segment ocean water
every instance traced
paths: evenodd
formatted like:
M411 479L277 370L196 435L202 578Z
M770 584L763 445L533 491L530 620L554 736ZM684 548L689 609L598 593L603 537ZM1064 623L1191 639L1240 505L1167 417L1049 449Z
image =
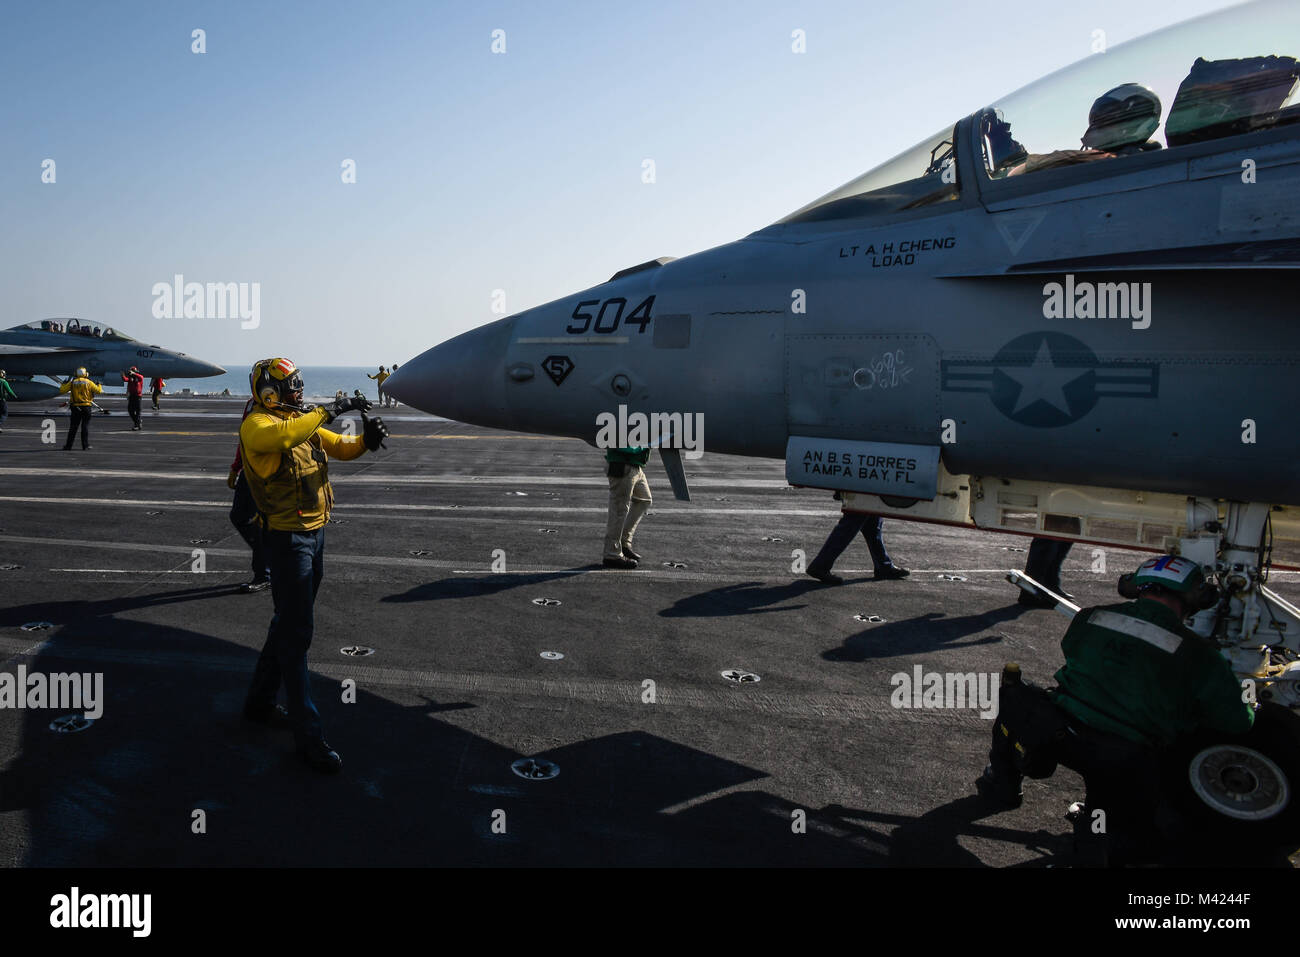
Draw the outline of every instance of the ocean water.
M377 382L366 377L377 372L379 367L304 366L300 368L304 383L304 401L319 401L332 398L339 389L350 395L358 389L373 402L377 400ZM201 379L167 380L167 392L175 393L187 388L194 394L203 395L211 394L222 395L227 390L231 396L247 397L251 395L248 380L250 366L232 366L226 375Z

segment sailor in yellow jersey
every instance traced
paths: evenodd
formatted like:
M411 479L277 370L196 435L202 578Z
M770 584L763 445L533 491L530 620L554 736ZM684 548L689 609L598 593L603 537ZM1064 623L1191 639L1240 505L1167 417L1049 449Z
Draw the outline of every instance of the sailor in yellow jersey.
M377 374L367 374L368 378L377 380L377 385L379 400L382 406L387 406L387 399L384 389L384 384L387 378L391 375L384 366L381 365Z
M311 699L306 656L313 636L313 606L323 575L324 530L334 501L328 475L329 457L349 460L378 449L388 433L381 419L365 417L372 404L361 395L337 398L328 406L302 407L303 383L297 367L286 358L260 360L249 375L255 405L240 427L240 447L245 479L263 523L263 537L275 610L245 704L244 717L264 725L291 724L301 756L315 769L326 773L339 771L342 759L324 740L320 715ZM361 436L344 435L321 428L339 415L354 409L362 412L363 431ZM289 711L277 707L276 698L283 681Z
M102 387L88 378L86 367L81 367L76 370L75 377L62 384L59 389L60 394L70 393L70 426L64 450L71 450L76 433L80 427L82 450L89 449L88 428L91 417L95 394L102 393Z

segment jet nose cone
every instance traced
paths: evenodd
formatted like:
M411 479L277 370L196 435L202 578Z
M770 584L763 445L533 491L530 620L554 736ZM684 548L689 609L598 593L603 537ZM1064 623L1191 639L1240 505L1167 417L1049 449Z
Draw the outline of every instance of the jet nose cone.
M172 378L203 378L223 375L227 372L223 367L197 359L182 355L177 357L175 369L171 373Z
M396 399L422 411L457 421L497 428L510 428L510 416L505 400L505 362L515 319L511 318L498 321L465 333L426 351L403 365L384 382L384 391Z

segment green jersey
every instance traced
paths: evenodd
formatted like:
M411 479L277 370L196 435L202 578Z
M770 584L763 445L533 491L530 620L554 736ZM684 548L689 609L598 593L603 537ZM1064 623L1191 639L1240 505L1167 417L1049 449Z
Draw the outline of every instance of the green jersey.
M1055 674L1060 690L1055 697L1057 705L1089 726L1146 745L1163 746L1201 727L1235 734L1251 729L1255 712L1242 699L1242 688L1230 665L1214 644L1188 630L1169 607L1148 598L1132 602L1086 609L1075 616L1061 642L1067 663Z
M606 450L605 460L610 463L632 464L638 466L645 466L649 460L650 448L634 447L630 448L620 448Z

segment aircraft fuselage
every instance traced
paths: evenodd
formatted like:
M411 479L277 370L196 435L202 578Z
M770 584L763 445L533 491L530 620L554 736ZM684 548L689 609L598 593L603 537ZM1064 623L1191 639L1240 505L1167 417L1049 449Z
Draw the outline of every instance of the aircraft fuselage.
M593 439L598 415L615 411L701 414L707 451L782 458L791 436L937 446L948 471L1300 505L1300 468L1291 416L1300 403L1300 339L1294 302L1300 243L1300 129L1290 127L996 182L979 175L968 119L957 127L961 192L956 199L889 217L843 216L777 224L734 243L645 268L459 336L404 365L387 386L394 395L425 410L476 424ZM1248 152L1258 164L1257 182L1244 182L1240 158Z

